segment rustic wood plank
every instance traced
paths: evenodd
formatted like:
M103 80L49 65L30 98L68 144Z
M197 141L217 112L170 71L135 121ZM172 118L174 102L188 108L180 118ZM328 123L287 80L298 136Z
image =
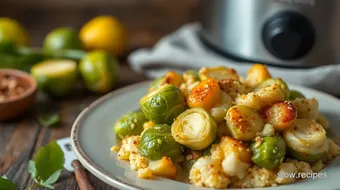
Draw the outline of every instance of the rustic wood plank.
M76 0L72 1L64 0L55 1L33 0L1 0L0 5L0 17L3 16L15 18L25 26L30 34L33 46L41 46L44 36L51 30L56 27L63 26L70 26L77 30L88 20L97 15L107 14L116 16L126 26L129 37L129 51L142 47L150 47L166 34L173 31L185 23L194 21L196 17L196 9L198 0L175 0L170 3L165 0L114 0L110 1L104 0ZM38 149L52 140L69 136L72 124L76 117L81 111L85 107L100 96L89 92L80 87L65 99L54 100L40 94L35 107L32 111L24 116L8 122L0 123L0 175L5 174L23 190L33 183L28 171L28 161L33 158ZM36 118L37 113L48 111L54 109L60 111L62 122L58 128L44 128L39 125ZM147 79L145 76L134 74L123 60L120 72L121 81L117 87L118 88ZM64 171L56 186L55 184L56 189L69 190L79 189L73 174L66 171ZM96 189L115 189L102 182L92 175L89 176Z

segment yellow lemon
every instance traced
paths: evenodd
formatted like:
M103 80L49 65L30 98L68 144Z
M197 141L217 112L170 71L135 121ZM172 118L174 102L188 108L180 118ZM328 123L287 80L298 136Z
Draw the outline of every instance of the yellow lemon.
M21 24L20 24L15 20L8 18L4 17L0 17L0 43L5 43L10 41L15 42L16 45L25 46L27 46L29 42L29 39L27 31L25 30Z
M80 32L80 36L82 43L83 41L84 47L88 50L103 50L112 53L117 56L119 56L123 54L126 48L127 42L127 37L125 29L121 23L115 18L110 16L98 16L87 22L81 29Z

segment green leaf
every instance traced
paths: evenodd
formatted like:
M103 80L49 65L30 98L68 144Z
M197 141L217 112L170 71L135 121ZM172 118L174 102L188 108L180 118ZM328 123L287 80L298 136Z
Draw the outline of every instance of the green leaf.
M8 179L6 175L4 175L0 177L4 178L2 179Z
M35 179L37 171L36 172L35 162L32 160L30 160L29 163L29 168L28 168L30 175L31 173L32 178L34 178Z
M50 127L60 122L60 117L58 113L53 113L49 114L42 114L38 115L38 120L41 125L45 127Z
M42 183L44 184L54 184L58 179L61 174L62 170L61 168L60 170L58 170L51 175L47 180Z
M36 174L35 178L39 181L45 181L53 174L57 171L63 169L64 159L64 154L59 146L56 142L57 141L54 141L43 147L41 147L35 157L35 162Z
M16 188L16 185L12 182L9 180L8 180L6 176L2 176L1 178L0 176L0 189L13 190L17 189Z
M54 189L54 187L52 185L48 184L40 184L40 185L49 189Z

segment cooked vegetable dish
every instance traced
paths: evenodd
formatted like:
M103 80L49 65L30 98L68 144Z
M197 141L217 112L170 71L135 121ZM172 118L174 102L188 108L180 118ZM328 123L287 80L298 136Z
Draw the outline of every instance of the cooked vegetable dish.
M118 159L129 161L131 169L136 170L139 177L145 179L151 179L157 176L183 181L179 174L186 173L188 177L186 182L198 186L217 188L244 188L267 187L293 183L301 179L290 175L281 174L315 173L320 171L334 158L340 154L340 147L331 139L327 135L327 131L330 127L326 117L318 110L318 101L312 97L306 97L299 91L290 89L282 79L272 77L264 65L256 64L249 71L246 78L239 76L235 70L227 67L203 68L198 71L191 70L183 73L170 72L152 82L149 91L139 102L140 110L128 113L116 122L114 129L115 133L122 141L119 147L114 145L111 151L118 151ZM287 178L281 176L292 176Z

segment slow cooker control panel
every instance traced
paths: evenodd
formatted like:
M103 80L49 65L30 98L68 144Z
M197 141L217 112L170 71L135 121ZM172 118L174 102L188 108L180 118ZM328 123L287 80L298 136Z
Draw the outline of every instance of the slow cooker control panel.
M300 14L293 12L283 12L275 15L266 22L263 29L263 40L264 44L268 51L276 57L280 59L287 60L291 60L300 58L307 54L312 48L314 44L315 38L315 33L314 28L311 22L304 16Z

